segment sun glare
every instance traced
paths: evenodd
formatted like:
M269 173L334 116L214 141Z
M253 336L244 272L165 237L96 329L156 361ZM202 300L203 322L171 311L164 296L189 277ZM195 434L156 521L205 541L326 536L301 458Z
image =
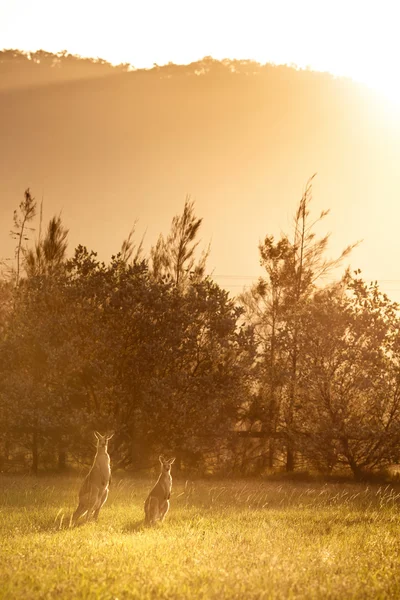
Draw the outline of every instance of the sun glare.
M367 3L360 0L338 0L334 3L317 0L283 0L279 2L263 2L248 0L245 6L240 8L234 3L223 0L217 3L203 0L200 11L183 0L173 0L167 5L159 0L152 0L140 4L125 0L115 0L112 8L102 0L82 2L71 0L61 18L55 10L53 0L39 0L33 4L25 0L16 0L5 7L0 7L0 37L3 47L31 51L41 49L56 52L64 49L83 56L101 57L113 63L127 62L136 67L150 67L155 63L161 65L170 62L184 64L210 55L217 59L230 58L251 58L262 63L292 64L351 78L381 92L394 104L400 105L400 87L396 61L400 48L396 3L391 0Z

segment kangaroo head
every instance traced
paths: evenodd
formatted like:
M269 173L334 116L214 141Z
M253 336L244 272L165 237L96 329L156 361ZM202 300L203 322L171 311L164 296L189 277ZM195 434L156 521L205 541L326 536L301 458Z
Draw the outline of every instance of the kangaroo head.
M99 448L103 448L107 451L107 445L109 440L113 437L114 433L108 434L102 436L99 432L95 431L94 430L94 434L97 440L97 447Z
M166 459L161 455L158 457L162 467L162 472L170 472L171 468L171 466L174 462L175 461L175 457L174 457L170 459Z

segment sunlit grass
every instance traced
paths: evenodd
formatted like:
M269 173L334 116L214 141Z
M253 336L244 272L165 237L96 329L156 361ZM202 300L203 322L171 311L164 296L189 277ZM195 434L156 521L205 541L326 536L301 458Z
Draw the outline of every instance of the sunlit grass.
M97 523L84 524L74 529L68 528L69 518L76 505L79 479L2 477L0 481L0 598L24 599L43 598L99 599L202 598L206 599L241 598L400 598L400 559L399 494L393 488L376 486L233 481L229 482L174 482L170 513L162 526L148 528L143 525L143 504L150 485L149 480L114 479L109 498Z

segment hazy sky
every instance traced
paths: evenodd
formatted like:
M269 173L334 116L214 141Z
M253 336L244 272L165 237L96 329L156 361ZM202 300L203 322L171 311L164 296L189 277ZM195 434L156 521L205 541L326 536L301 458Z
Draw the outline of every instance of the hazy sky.
M352 77L383 91L400 103L397 58L400 54L400 37L398 33L398 14L400 9L398 0L292 0L248 0L239 2L234 0L144 0L67 0L0 0L0 48L16 48L30 50L42 49L55 52L65 49L83 56L99 56L113 62L129 62L137 67L147 67L168 62L185 63L210 55L216 58L252 58L262 62L293 63Z
M71 248L82 242L108 256L118 250L132 223L139 218L139 234L146 230L148 243L154 242L160 231L167 232L172 216L181 211L186 192L196 199L199 215L204 217L203 240L212 240L211 268L220 283L235 293L254 279L259 271L257 243L265 234L287 231L293 210L308 176L317 171L314 209L332 208L327 228L334 232L332 254L336 256L344 246L359 239L365 240L352 256L352 266L362 268L366 279L378 279L392 298L400 299L398 222L400 218L400 103L398 15L400 0L335 0L224 1L94 0L0 0L0 49L62 51L105 59L113 63L128 62L137 67L150 67L155 63L190 63L210 54L215 58L250 58L261 62L292 63L351 77L385 93L396 104L372 100L366 92L349 92L337 80L332 87L322 76L312 89L296 83L297 77L306 78L311 74L290 72L282 80L255 78L253 88L247 83L231 91L213 79L198 93L199 80L187 88L184 78L162 89L162 103L151 91L138 93L132 74L125 74L117 83L89 81L50 88L32 87L28 101L22 90L0 94L0 137L5 140L0 165L0 218L3 234L0 244L0 258L12 256L12 241L7 235L14 210L28 185L39 200L44 194L47 217L62 210L70 235ZM36 152L20 152L27 139L31 139ZM103 208L93 218L93 198Z

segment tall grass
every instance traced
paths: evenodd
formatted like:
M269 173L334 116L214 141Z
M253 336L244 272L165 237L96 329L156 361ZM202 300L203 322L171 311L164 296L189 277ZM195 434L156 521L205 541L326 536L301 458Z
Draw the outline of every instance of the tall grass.
M69 528L69 518L75 507L80 480L70 478L46 477L0 477L0 598L31 600L36 598L107 599L171 599L354 598L400 598L400 561L399 494L395 488L352 484L322 484L234 481L174 482L170 513L162 525L151 528L143 526L143 503L152 482L146 480L114 479L109 498L101 512L98 523L85 523L75 528Z

